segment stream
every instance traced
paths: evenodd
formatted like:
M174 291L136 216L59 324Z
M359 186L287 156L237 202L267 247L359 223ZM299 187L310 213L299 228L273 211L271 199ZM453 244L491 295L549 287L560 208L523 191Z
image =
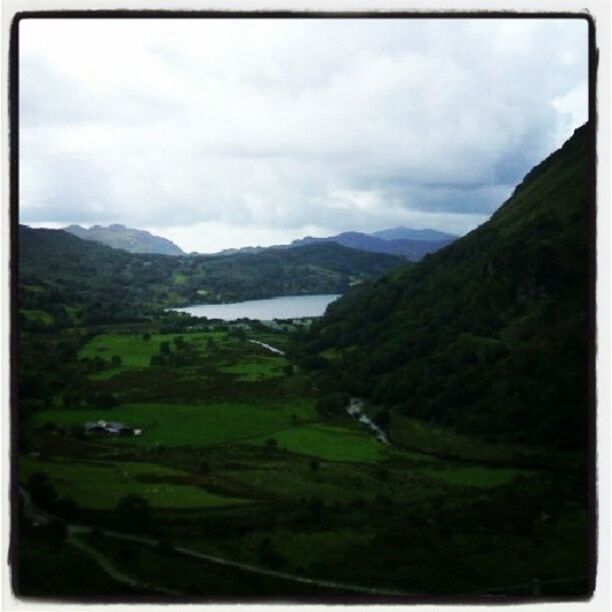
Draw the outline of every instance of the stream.
M362 399L356 398L351 398L347 411L350 416L357 419L371 429L374 433L377 439L384 444L391 445L391 444L385 432L363 412L363 407L364 403Z
M363 412L364 400L357 398L351 398L347 411L349 415L368 427L374 434L377 439L382 443L386 445L391 445L386 433ZM275 347L260 341L249 338L249 342L259 345L270 351L281 355L285 355L285 352Z
M284 356L285 352L280 349L277 348L263 342L257 340L251 339L248 340L248 341L255 344L259 345L266 349L270 351Z

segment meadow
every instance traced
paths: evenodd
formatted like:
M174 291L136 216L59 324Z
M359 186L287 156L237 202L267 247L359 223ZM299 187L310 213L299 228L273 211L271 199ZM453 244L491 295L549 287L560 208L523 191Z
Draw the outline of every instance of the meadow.
M524 494L526 515L559 488L537 467L544 454L538 449L493 444L420 421L394 416L388 427L391 446L378 441L369 429L344 413L324 417L317 408L321 396L309 375L287 356L272 353L251 339L289 350L288 333L233 326L178 334L115 329L88 339L76 351L74 366L83 372L49 405L28 415L24 430L34 443L20 462L20 481L27 488L33 474L44 473L59 496L68 496L77 503L81 522L122 531L126 527L117 521L117 509L126 496L136 494L150 508L153 532L160 541L262 568L321 580L331 576L346 582L404 590L427 589L427 580L410 569L419 559L433 577L445 550L462 550L467 564L476 563L482 540L473 524L446 518L473 504L472 515L485 525L498 496ZM79 554L92 549L120 568L144 580L153 579L171 589L193 593L241 591L236 582L227 578L228 570L211 575L206 587L196 586L198 563L136 546L129 562L124 544L108 540L99 534L84 539ZM552 543L556 536L574 541L581 528L579 523L552 528L542 538L552 563L572 565ZM117 421L143 430L139 437L84 433L83 424L96 420ZM471 588L454 569L448 570L449 590L503 586L489 573ZM516 552L512 580L534 571ZM280 592L303 593L303 584L275 583ZM89 402L99 396L113 396L113 402L103 408ZM262 589L268 578L250 576L250 589ZM174 575L170 568L181 563L192 578ZM366 411L375 416L376 405L366 404ZM405 556L396 557L399 544ZM502 529L520 529L512 523ZM533 489L533 500L524 492Z

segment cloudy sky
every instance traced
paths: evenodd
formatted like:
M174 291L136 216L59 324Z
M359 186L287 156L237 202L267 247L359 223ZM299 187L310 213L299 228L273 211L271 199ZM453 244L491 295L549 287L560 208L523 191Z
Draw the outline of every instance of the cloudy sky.
M148 229L172 239L187 251L210 252L229 247L283 243L307 234L320 236L347 230L372 231L399 225L463 233L482 223L503 201L530 167L560 145L587 117L587 24L581 20L24 20L20 26L20 222L49 227L118 223Z

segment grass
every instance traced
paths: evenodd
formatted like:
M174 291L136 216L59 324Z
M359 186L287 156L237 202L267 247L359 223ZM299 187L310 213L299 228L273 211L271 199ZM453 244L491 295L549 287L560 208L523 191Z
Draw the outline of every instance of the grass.
M183 273L179 271L175 271L173 274L173 282L177 285L184 285L187 281L187 276Z
M387 448L368 434L349 430L339 427L319 425L305 425L278 432L272 436L277 442L279 447L295 453L310 455L329 461L367 462L377 461L385 456ZM252 440L255 444L265 445L269 437L263 437Z
M455 485L466 486L481 487L485 488L505 485L512 483L517 477L532 475L531 471L507 468L496 468L480 466L449 466L437 468L433 467L419 468L414 471L421 475Z
M155 508L193 508L222 506L245 502L246 500L230 498L208 492L199 486L163 482L164 477L170 481L173 477L190 476L186 473L154 464L125 462L85 463L62 461L41 461L23 457L20 462L20 474L22 481L26 482L29 476L36 471L46 472L54 486L60 495L69 495L75 499L80 506L93 509L113 509L122 497L131 493L136 493L144 497ZM156 482L147 482L139 479L143 477L155 477Z
M90 597L94 596L105 597L152 595L143 589L131 587L115 581L99 568L98 563L83 552L74 548L70 543L65 542L52 546L45 542L28 535L20 536L19 557L18 564L12 568L18 579L17 595L25 597L47 598L74 597Z
M149 340L143 340L142 335L128 334L103 334L95 337L78 352L79 359L88 358L92 359L97 356L107 359L117 356L121 357L123 366L134 368L149 367L151 357L159 352L160 345L164 342L168 342L174 351L173 342L175 337L182 335L184 339L200 352L205 352L208 339L218 341L223 340L224 332L208 332L206 333L184 334L153 334Z
M53 316L46 312L41 310L37 310L21 309L20 312L25 318L30 320L39 322L44 324L49 325L53 324L54 320Z
M170 446L205 446L239 440L261 435L267 437L277 431L291 426L293 414L302 421L316 418L312 400L296 400L280 404L213 403L196 405L174 404L129 404L120 406L112 410L50 410L37 413L33 416L32 425L40 427L49 421L58 426L66 427L100 419L117 420L126 424L143 428L143 435L139 437L116 438L116 443L150 447L160 444Z
M282 367L288 363L285 359L274 357L262 357L257 359L247 360L231 365L218 368L221 372L227 373L238 374L239 380L248 381L255 381L265 379L283 377Z
M523 465L531 463L542 456L542 450L535 448L530 448L498 443L494 444L483 441L473 436L465 435L415 419L405 417L396 413L392 413L391 424L387 430L392 441L405 448L425 453L449 457L454 457L462 460L490 462Z

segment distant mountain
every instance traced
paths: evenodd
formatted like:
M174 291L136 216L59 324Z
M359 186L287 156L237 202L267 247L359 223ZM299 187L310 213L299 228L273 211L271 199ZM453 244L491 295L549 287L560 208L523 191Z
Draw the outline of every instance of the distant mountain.
M310 237L295 240L291 243L292 247L325 242L334 242L346 247L370 252L387 254L400 255L411 261L417 261L423 258L426 254L435 252L450 243L454 238L450 238L435 240L413 239L385 239L359 232L346 232L333 236L320 238ZM388 230L392 232L397 230Z
M390 434L402 418L415 417L468 432L528 443L542 443L565 449L583 449L587 441L589 286L589 202L593 135L589 124L578 129L562 147L530 171L505 204L484 224L441 251L408 268L400 268L371 283L359 286L331 305L322 319L314 325L306 349L316 354L332 348L338 365L330 364L329 381L354 395L367 397L389 410Z
M395 228L373 232L368 235L385 240L401 240L436 241L452 241L458 238L458 235L431 229L426 229L418 230L402 227Z
M121 249L133 253L143 253L173 255L184 255L184 253L176 244L165 238L153 235L147 231L131 228L118 224L113 224L107 227L95 225L89 229L84 228L78 225L71 225L63 229L82 239L101 243L116 249Z
M409 265L399 256L363 252L332 243L266 249L258 253L238 253L230 255L194 255L172 256L157 254L135 254L79 238L63 230L36 229L19 225L20 305L21 310L48 313L59 327L70 324L77 309L80 323L93 324L134 320L169 307L200 303L215 303L264 298L282 295L303 295L323 293L343 293L360 282L371 280L392 269Z

